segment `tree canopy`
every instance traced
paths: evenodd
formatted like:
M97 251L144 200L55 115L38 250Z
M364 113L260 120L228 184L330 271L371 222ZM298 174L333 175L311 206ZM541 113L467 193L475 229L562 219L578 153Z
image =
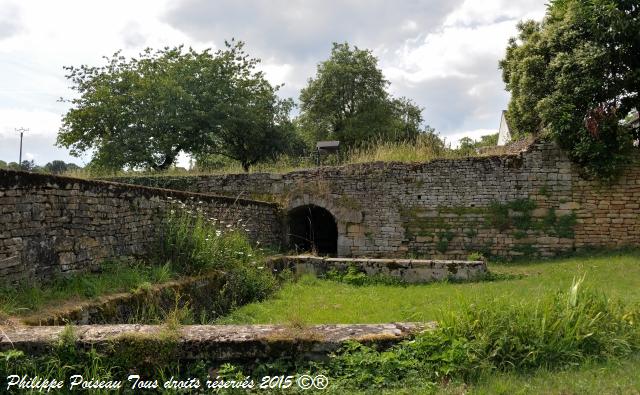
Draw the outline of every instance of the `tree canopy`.
M614 178L628 161L633 139L639 138L639 132L625 124L624 120L632 110L640 108L640 7L636 0L551 0L543 22L528 21L518 24L519 36L510 40L505 58L500 63L506 88L511 94L507 117L514 136L526 134L549 134L569 153L570 157L584 169L586 174L609 180Z
M292 105L291 100L280 100L275 93L279 87L270 85L262 73L255 70L258 60L250 57L243 51L243 42L231 42L222 50L212 53L208 50L200 52L190 49L185 51L182 46L155 51L147 49L137 57L127 59L118 52L108 59L105 66L95 67L83 65L79 67L65 67L78 97L71 100L72 107L66 114L57 141L58 145L70 148L73 155L88 151L95 153L89 166L110 169L120 169L124 167L163 170L174 164L180 151L196 155L211 153L223 155L240 161L245 169L258 161L273 156L289 147L284 141L289 141L293 130L289 115Z
M309 79L308 84L300 93L300 125L309 142L332 139L340 140L347 146L361 145L372 140L398 141L415 139L421 131L421 125L423 121L421 109L410 100L405 98L392 98L386 90L389 84L378 67L376 57L368 50L361 50L356 47L352 48L346 43L340 44L334 43L329 59L318 64L315 78Z
M481 136L479 140L475 140L469 137L464 137L460 139L459 144L458 151L466 155L471 155L475 153L478 149L488 147L496 147L498 140L498 133L487 135Z

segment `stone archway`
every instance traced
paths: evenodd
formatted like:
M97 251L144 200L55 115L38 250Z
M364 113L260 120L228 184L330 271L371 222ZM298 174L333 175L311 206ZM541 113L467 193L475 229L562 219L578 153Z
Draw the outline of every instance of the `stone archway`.
M336 221L332 214L327 210L319 206L308 204L293 209L289 211L287 216L288 230L289 248L298 252L315 252L321 255L329 255L333 256L337 255L338 249L338 230Z
M355 241L348 235L347 231L348 225L361 223L363 218L362 212L358 210L344 207L335 203L333 199L323 196L307 194L300 194L289 200L285 206L287 222L285 235L287 235L287 244L291 247L292 239L289 235L291 232L289 221L289 213L293 212L301 207L314 206L324 210L330 214L336 226L337 232L337 242L336 251L330 254L343 257L352 256L352 249Z

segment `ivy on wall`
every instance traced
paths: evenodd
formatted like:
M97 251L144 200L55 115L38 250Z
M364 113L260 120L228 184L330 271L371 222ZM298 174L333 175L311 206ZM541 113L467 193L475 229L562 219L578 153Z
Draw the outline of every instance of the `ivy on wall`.
M485 207L446 206L431 210L420 207L406 207L399 210L406 227L405 238L415 241L417 237L432 238L435 250L441 253L447 253L451 242L457 236L465 238L465 250L470 251L477 251L489 255L491 248L491 242L479 244L473 240L478 236L480 229L496 229L501 233L511 235L515 241L513 251L529 256L537 254L536 246L527 238L531 236L547 236L563 238L573 238L576 221L576 216L574 212L558 215L555 208L549 208L542 217L532 215L537 206L535 201L527 198L503 202L494 201ZM464 228L463 234L458 235L452 228ZM452 214L458 218L452 218Z

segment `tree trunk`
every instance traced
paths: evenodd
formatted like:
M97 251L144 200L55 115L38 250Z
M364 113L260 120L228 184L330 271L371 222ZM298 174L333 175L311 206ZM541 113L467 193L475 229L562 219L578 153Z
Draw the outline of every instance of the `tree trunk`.
M175 163L177 156L181 149L180 146L171 152L166 154L164 160L161 164L153 166L154 170L163 171L168 169L171 165Z

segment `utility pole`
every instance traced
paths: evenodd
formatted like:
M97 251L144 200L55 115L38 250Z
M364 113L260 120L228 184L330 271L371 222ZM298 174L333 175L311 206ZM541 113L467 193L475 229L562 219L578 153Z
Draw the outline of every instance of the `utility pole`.
M20 132L20 146L19 157L19 161L18 165L21 170L22 168L22 153L23 139L23 135L25 131L27 132L30 130L22 127L14 129L18 132Z

